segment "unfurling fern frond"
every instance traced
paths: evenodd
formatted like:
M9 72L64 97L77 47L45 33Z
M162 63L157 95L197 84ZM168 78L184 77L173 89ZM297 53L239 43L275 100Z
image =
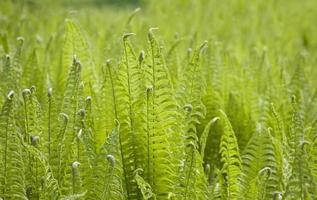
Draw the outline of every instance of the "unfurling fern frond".
M43 152L42 143L39 138L42 138L42 114L40 105L35 96L35 87L33 86L29 89L25 89L22 94L24 102L25 128L23 136L24 142L28 145L32 145ZM32 155L26 150L24 158L24 162L27 163L26 172L26 176L27 192L28 198L32 199L35 198L40 198L40 191L41 180L40 182L42 170L40 166L39 161Z
M141 172L142 174L143 170L139 168L134 172L135 174L135 179L137 183L139 189L140 189L142 196L143 200L147 200L152 199L156 200L155 199L155 194L153 194L151 186L144 180L140 174Z
M256 192L253 197L256 193L257 199L273 199L275 192L281 191L279 176L277 170L276 151L272 143L273 143L272 139L269 132L262 132L258 133L255 133L247 145L242 155L242 173L240 177L241 181L242 189L242 197L252 192ZM265 173L267 176L264 181ZM262 170L266 168L268 170Z
M202 199L206 198L207 184L204 172L203 165L203 158L201 157L199 152L197 127L200 122L205 116L205 108L201 98L204 88L200 66L200 55L202 50L206 44L206 41L194 53L192 59L189 64L187 68L185 68L182 82L180 88L180 93L179 97L180 105L184 106L185 110L184 124L185 150L186 153L184 165L181 170L184 173L181 178L181 184L184 185L184 199Z
M202 133L200 137L199 145L201 157L204 158L205 153L205 149L208 136L209 133L212 125L217 122L220 118L218 117L214 117L214 118L209 121L209 122L205 127L203 132Z
M76 146L74 141L79 130L81 121L80 116L81 113L79 108L84 100L82 94L81 75L81 65L79 61L74 58L73 63L70 69L63 100L62 111L68 116L66 129L58 137L60 143L59 147L60 159L59 164L60 162L59 171L60 169L59 178L64 179L61 183L61 188L63 195L70 194L72 190L71 187L71 178L72 174L71 163L77 160L77 151Z
M140 70L138 66L138 61L135 55L131 44L127 38L133 34L126 34L123 36L124 52L118 71L117 76L118 78L116 87L118 119L120 123L119 138L121 147L122 159L124 174L127 186L127 191L129 199L139 199L140 197L136 182L134 179L134 172L138 167L143 167L144 156L143 145L142 147L144 137L140 134L144 133L140 131L140 116L138 113L140 110L140 97L141 93Z
M125 179L121 152L121 148L119 138L119 132L120 126L117 120L117 126L113 130L113 131L108 137L100 152L98 160L98 173L97 171L99 185L98 183L96 191L98 195L98 199L103 200L108 200L115 199L122 200L127 199L127 183Z
M40 176L40 183L41 184L37 185L39 193L37 197L40 200L44 200L48 199L53 200L58 200L61 194L59 188L58 182L55 178L52 170L47 159L43 153L38 149L32 145L24 144L24 146L29 154L31 156L35 159L34 160L38 161L38 166L36 166L38 171L38 175Z
M143 65L144 81L146 85L146 100L145 105L146 111L144 117L144 125L143 129L146 134L147 141L146 158L146 163L144 169L146 180L151 186L153 191L156 195L156 199L166 199L168 195L175 192L173 188L178 187L174 183L176 172L176 166L180 164L180 152L179 148L182 144L182 139L176 127L177 122L176 103L174 99L172 86L168 71L164 63L161 51L151 29L148 34L149 44L149 52Z
M61 79L66 76L67 72L67 69L73 64L73 60L74 56L76 56L80 59L83 66L86 66L83 70L83 77L86 77L90 79L88 80L93 80L93 62L92 64L91 58L89 54L89 47L87 42L79 26L73 21L67 18L66 23L66 32L63 47L62 60L62 64L57 70L57 75L55 79L55 83L58 83L57 88L61 89L64 88L64 84L65 80Z
M1 111L0 120L0 180L0 197L4 199L8 199L27 200L25 185L24 165L22 155L22 148L21 144L22 140L20 133L19 133L15 123L14 92L10 91L4 104Z
M295 97L292 98L293 103L293 108L292 123L291 132L289 140L291 149L290 160L292 168L292 171L289 183L288 183L286 191L286 198L309 199L314 199L315 192L316 188L316 184L313 180L311 170L309 166L307 153L306 148L308 144L305 133L304 128L304 116L302 112L303 111L300 103L296 101Z

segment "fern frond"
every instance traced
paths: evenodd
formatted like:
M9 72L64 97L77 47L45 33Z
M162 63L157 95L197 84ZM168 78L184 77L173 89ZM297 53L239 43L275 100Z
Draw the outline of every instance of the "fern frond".
M180 157L180 152L179 148L182 143L182 138L177 131L176 122L177 122L176 103L174 99L172 86L168 71L166 67L158 44L151 29L148 34L149 46L149 56L147 57L143 66L144 79L146 86L146 102L145 104L146 110L144 118L144 129L147 135L147 161L144 169L145 173L145 179L151 186L158 199L166 199L170 193L174 192L172 188L176 187L173 182L175 179L176 172L175 167L180 164L179 155Z
M242 197L250 192L250 190L255 190L259 193L263 193L261 194L258 199L269 199L274 197L275 192L281 191L280 181L279 175L277 171L277 164L276 151L272 143L273 143L272 139L268 132L262 132L258 133L255 133L247 145L242 155L242 173L240 177L243 188L242 193ZM259 182L262 176L265 172L262 173L263 169L269 169L269 175L265 181L265 185L261 185Z
M62 65L58 68L55 80L55 83L58 83L57 88L63 88L65 80L61 78L66 76L67 71L64 70L68 69L73 63L73 59L75 55L76 56L80 59L83 66L86 66L83 70L83 75L84 79L88 78L93 81L93 62L91 61L91 57L89 53L89 47L87 42L78 24L77 24L73 21L67 18L66 23L66 33L63 46L62 59Z
M24 144L24 146L29 154L37 161L38 161L39 166L36 166L39 174L41 182L40 185L37 185L39 192L38 196L37 197L38 199L43 200L48 199L55 200L59 199L60 195L59 185L57 179L54 178L53 172L46 157L45 156L41 151L32 145Z
M112 131L115 126L114 119L118 119L118 107L116 90L117 80L117 71L111 63L110 59L106 60L106 65L103 69L103 81L101 90L100 105L96 109L98 112L95 129L96 129L96 134L97 146L99 147L103 145L103 143L107 137Z
M233 130L229 120L224 112L220 109L220 114L221 114L220 118L223 123L223 134L221 138L220 147L221 161L223 164L221 171L226 181L226 198L231 199L238 199L241 191L241 184L239 178L241 171L241 161L239 149L236 137Z
M135 179L137 183L139 189L140 189L142 196L143 200L153 199L155 200L155 194L153 194L151 186L145 181L139 173L142 173L143 171L143 170L139 168L134 172L135 174Z
M0 196L4 199L12 199L10 198L25 200L27 199L25 187L24 165L22 155L21 137L19 133L15 123L14 92L10 91L4 104L1 111L0 120L0 166L1 173L0 178Z
M203 159L205 154L205 149L208 136L209 133L212 125L217 122L220 118L218 117L214 117L214 118L209 121L209 122L205 127L200 137L199 145L200 149L200 154Z
M40 105L35 96L35 88L34 86L29 89L25 89L22 94L24 102L24 107L25 123L24 121L25 128L23 136L24 142L29 145L33 145L34 146L41 151L43 150L42 142L39 141L39 138L42 138L42 114ZM39 189L40 189L41 170L39 162L34 156L30 155L30 153L26 151L24 162L27 163L26 171L27 189L27 194L30 199L36 198L40 198L40 193ZM44 140L43 141L45 144Z
M127 190L129 199L136 199L140 198L140 194L138 191L136 182L133 173L137 168L142 167L143 163L144 155L142 146L143 142L141 140L145 137L143 137L139 127L140 119L138 113L140 109L140 97L141 93L140 76L140 70L138 66L138 62L131 45L127 38L133 34L126 34L123 36L124 52L121 63L119 67L117 77L118 77L116 91L118 107L118 119L120 123L120 132L119 136L122 156L122 161L124 169L124 174L127 185Z
M201 199L206 198L207 185L203 168L203 163L198 150L198 138L197 127L200 122L205 116L205 108L202 102L201 95L203 94L204 86L200 66L201 68L200 58L202 50L206 44L205 42L195 51L191 60L188 66L184 70L184 74L180 86L178 99L180 103L179 104L184 107L184 125L185 149L186 157L185 155L184 166L180 169L185 174L181 175L180 181L184 188L184 194L183 192L184 199L188 199L195 198Z
M316 188L316 185L312 178L312 174L310 168L309 169L308 156L306 150L307 141L306 140L306 136L304 130L304 116L302 110L301 104L298 103L294 96L292 100L293 102L293 111L291 132L289 140L291 149L291 161L292 171L289 183L287 186L286 193L288 198L298 198L300 199L313 198L313 194Z
M105 199L109 200L114 199L122 200L127 199L126 181L125 180L123 164L121 154L121 150L119 138L119 124L117 121L117 126L113 130L113 132L108 136L107 140L101 150L99 157L98 173L102 179L100 180L100 184L97 191L99 200Z
M72 172L71 167L71 163L75 161L78 151L76 151L76 146L74 141L79 130L81 121L80 116L81 112L78 112L80 107L83 103L82 91L81 76L81 65L77 59L73 58L73 63L70 69L69 76L67 82L62 106L62 110L68 117L66 129L62 135L58 136L60 141L59 150L61 157L59 171L61 169L59 178L63 178L63 183L61 184L61 188L63 195L69 194L71 191L71 176Z

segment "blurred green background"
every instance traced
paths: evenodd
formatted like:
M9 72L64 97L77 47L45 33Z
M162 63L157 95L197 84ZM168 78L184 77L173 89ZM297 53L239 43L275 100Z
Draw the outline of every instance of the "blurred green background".
M39 48L47 48L47 51L55 51L61 49L64 30L64 19L69 18L74 19L81 27L88 41L96 63L102 63L107 58L115 58L120 50L120 38L124 32L133 32L137 34L134 38L137 50L143 49L146 42L146 35L149 27L159 27L159 34L166 51L181 40L178 46L184 57L186 53L186 49L195 47L203 41L207 40L216 45L220 45L231 52L238 61L242 62L253 51L261 51L265 48L269 52L268 56L278 54L292 57L299 52L303 51L316 52L317 46L317 27L313 24L317 19L317 0L305 0L301 1L295 0L256 0L250 1L244 0L143 0L18 0L0 0L0 33L2 38L6 37L10 44L14 44L16 37L21 36L25 38L25 45L36 42ZM59 55L55 53L50 54L54 62L58 63L57 59ZM135 8L142 8L137 14L133 15ZM8 51L0 47L0 53ZM132 21L130 16L134 16Z

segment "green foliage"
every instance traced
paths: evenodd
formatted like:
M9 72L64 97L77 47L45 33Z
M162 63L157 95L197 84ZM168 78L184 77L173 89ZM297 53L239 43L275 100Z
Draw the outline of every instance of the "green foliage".
M0 115L0 199L7 200L25 199L34 200L207 200L211 200L317 199L317 136L316 100L317 28L312 23L317 17L317 5L315 0L299 1L253 1L239 0L223 2L215 0L107 1L66 0L62 1L29 0L24 1L0 0L0 105L2 109Z

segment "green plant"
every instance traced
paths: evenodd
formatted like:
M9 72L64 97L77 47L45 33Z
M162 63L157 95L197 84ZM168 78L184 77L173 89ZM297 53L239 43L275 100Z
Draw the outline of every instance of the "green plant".
M143 200L241 199L317 199L316 87L316 48L317 42L316 27L307 22L315 18L316 3L312 0L301 3L296 2L256 1L251 3L243 0L231 1L226 5L217 1L140 1L144 8L131 11L129 7L91 7L81 3L73 3L25 1L17 2L6 0L0 3L0 22L4 28L0 32L0 95L1 112L0 117L0 199L65 199L120 199ZM67 12L72 5L78 12ZM150 24L157 24L159 28L151 28ZM46 3L56 10L46 8ZM292 17L299 20L288 21Z

